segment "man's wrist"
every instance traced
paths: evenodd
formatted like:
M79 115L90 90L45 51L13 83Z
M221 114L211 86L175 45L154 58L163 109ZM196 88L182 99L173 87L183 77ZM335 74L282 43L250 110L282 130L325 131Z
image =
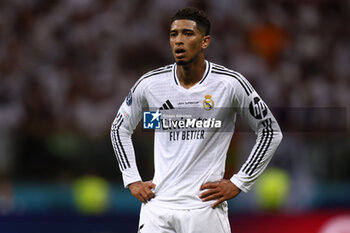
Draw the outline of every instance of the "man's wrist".
M235 176L237 175L233 175L230 179L231 182L241 191L245 192L245 193L249 191L244 187L243 181L242 183L240 180Z
M130 189L130 187L136 184L138 184L142 182L143 181L139 180L128 184L127 187L128 188Z

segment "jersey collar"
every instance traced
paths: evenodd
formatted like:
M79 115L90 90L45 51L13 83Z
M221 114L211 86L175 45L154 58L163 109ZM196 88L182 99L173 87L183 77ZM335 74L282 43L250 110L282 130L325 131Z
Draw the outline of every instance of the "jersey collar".
M196 86L202 84L209 74L211 69L211 63L206 60L205 59L206 65L206 69L201 80L196 84L193 86ZM177 75L177 65L175 62L173 68L172 73L174 74L172 74L174 81L176 85L181 86L180 82Z

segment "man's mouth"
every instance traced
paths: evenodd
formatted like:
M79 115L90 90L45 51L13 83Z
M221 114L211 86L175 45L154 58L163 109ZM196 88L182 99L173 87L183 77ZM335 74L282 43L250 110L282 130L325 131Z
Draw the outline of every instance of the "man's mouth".
M181 58L184 57L186 51L183 49L179 49L181 48L175 50L175 54L177 58Z

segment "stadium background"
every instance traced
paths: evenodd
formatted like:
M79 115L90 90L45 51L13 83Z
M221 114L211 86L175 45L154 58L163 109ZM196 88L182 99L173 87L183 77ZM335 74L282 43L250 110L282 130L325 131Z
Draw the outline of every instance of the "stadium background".
M172 62L168 38L169 19L179 7L196 6L206 11L212 20L212 43L207 52L207 59L234 69L244 74L271 108L275 110L284 131L284 140L274 156L266 176L247 194L243 194L229 202L232 233L266 232L337 233L342 226L350 230L350 150L349 135L350 43L349 25L350 0L290 0L270 1L218 0L214 1L130 0L61 0L1 0L0 8L0 232L89 232L93 233L136 232L140 204L122 186L121 177L109 138L109 129L119 106L136 80L145 72ZM255 135L244 130L237 130L229 152L227 177L239 169L255 140ZM139 127L133 136L140 172L145 179L150 179L153 173L152 148L152 132L143 132Z

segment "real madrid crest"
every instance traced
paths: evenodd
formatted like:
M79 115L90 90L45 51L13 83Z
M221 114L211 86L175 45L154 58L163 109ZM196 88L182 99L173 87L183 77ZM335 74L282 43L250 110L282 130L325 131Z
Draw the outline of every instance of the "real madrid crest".
M211 98L213 97L211 95L207 95L206 94L205 99L203 102L203 106L205 110L210 110L214 108L214 102Z

